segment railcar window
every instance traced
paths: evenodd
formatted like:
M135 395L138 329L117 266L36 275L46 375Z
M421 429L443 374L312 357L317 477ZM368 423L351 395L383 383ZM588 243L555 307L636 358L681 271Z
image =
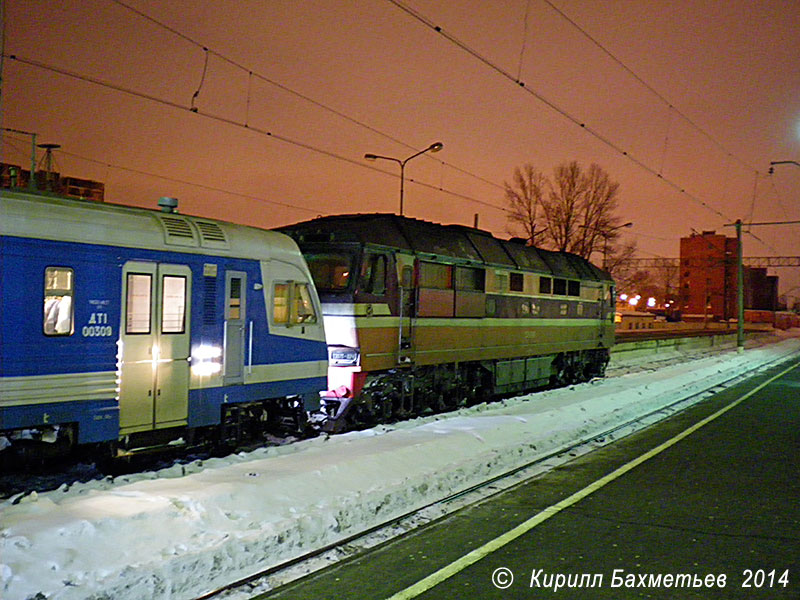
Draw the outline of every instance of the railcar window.
M276 324L288 324L289 318L289 283L277 283L274 285L273 306L273 319Z
M569 280L568 283L568 295L573 296L580 296L580 281L573 281Z
M386 288L386 282L387 260L385 255L381 254L367 254L365 257L361 276L360 287L363 292L379 295L384 295Z
M331 254L310 254L305 257L315 284L319 291L341 291L347 289L350 278L353 257L348 254Z
M317 323L317 316L313 304L308 284L302 283L295 283L294 308L293 320L297 323Z
M151 330L152 279L151 274L141 274L129 273L127 277L126 328L126 334L149 334Z
M460 290L477 291L484 291L485 278L483 269L466 267L456 267L456 288Z
M452 276L452 266L434 263L420 262L419 267L419 287L441 289L452 289L453 285Z
M74 284L74 269L63 267L47 267L45 271L44 294L44 311L43 330L46 335L50 336L71 335L74 330L73 304Z
M161 329L162 333L185 333L186 284L186 277L182 276L170 276L164 275L162 282L162 320Z
M522 273L511 273L509 281L509 288L511 291L522 292L524 289L524 278Z
M560 295L567 295L567 281L563 279L558 278L554 278L553 283L553 294Z
M294 324L311 324L317 322L318 316L315 310L309 285L305 283L283 282L274 284L273 303L273 320L275 324L290 326Z
M552 291L552 279L548 277L540 277L539 284L539 292L542 294L550 294Z

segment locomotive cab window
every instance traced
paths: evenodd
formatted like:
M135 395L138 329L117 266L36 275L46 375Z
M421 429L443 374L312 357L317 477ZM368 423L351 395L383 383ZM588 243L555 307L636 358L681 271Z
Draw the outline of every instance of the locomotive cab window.
M570 280L567 282L568 286L568 292L567 290L568 295L573 296L580 297L580 281L574 281Z
M45 270L44 293L44 311L43 330L45 335L52 336L64 336L71 335L74 330L74 310L73 306L74 284L74 269L63 267L49 267Z
M510 291L523 292L524 288L524 277L522 273L510 273L509 283L509 287Z
M346 253L326 253L324 254L310 254L305 256L313 280L319 292L340 292L346 290L349 283L352 270L353 256Z
M539 282L539 292L542 294L550 294L552 291L552 279L548 277L540 277Z

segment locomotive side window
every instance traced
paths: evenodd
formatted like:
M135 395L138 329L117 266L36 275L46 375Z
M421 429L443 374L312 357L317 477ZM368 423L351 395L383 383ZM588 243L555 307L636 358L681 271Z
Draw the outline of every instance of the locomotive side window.
M364 260L360 282L359 286L363 292L379 295L384 295L386 290L386 283L387 261L386 256L382 254L366 254Z
M127 303L126 326L126 334L151 334L152 283L152 275L147 274L127 273Z
M539 292L542 294L550 294L552 291L552 279L548 277L540 277Z
M456 288L460 290L480 291L484 291L485 281L484 270L482 269L466 267L456 267Z
M570 280L567 282L568 286L568 295L573 296L580 296L580 281L574 281Z
M74 282L74 269L63 267L48 267L45 271L44 294L44 311L43 330L46 336L72 335L74 329L73 306Z
M559 278L555 278L553 281L553 294L560 295L567 295L567 281L563 279Z
M452 278L452 266L442 264L423 262L419 262L419 286L424 288L445 289L452 289L453 285Z
M162 333L185 333L186 284L186 277L180 276L165 275L162 280L162 322L161 329Z
M522 273L510 273L509 286L510 291L522 292L524 289L524 278Z

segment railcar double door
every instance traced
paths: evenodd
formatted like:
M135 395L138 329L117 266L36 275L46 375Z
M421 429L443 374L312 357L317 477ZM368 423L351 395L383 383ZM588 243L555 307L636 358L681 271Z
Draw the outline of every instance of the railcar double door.
M120 433L126 434L187 424L189 383L191 271L186 265L131 261L124 264L122 275L122 302L120 336Z

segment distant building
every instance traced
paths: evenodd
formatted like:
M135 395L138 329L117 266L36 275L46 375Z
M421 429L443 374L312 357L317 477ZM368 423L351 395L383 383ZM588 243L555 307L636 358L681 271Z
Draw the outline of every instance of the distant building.
M718 320L737 319L737 262L738 243L735 237L727 237L712 231L705 231L700 234L695 234L680 239L680 304L683 318ZM766 269L744 267L744 303L746 309L777 310L778 276L767 276Z
M38 170L35 174L36 189L40 191L47 191L70 197L90 200L104 202L104 184L96 181L66 176L62 176L57 172ZM0 163L0 188L13 188L28 189L30 180L30 170L26 170L17 165Z

